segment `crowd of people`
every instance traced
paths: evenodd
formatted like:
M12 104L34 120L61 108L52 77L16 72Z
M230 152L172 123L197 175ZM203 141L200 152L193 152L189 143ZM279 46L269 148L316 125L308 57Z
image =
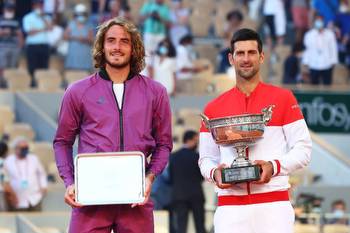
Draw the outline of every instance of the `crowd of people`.
M133 17L127 0L91 1L90 5L78 4L72 7L68 1L34 0L16 5L16 0L6 0L0 7L2 14L0 21L0 45L1 49L0 70L1 86L7 86L2 77L2 69L17 67L19 58L23 50L27 61L27 69L32 78L32 87L37 86L34 74L36 69L43 69L48 68L51 55L56 53L64 58L64 70L83 70L90 71L94 69L90 52L97 28L99 24L113 17L121 16L134 22L141 29L146 51L146 66L142 73L152 77L166 86L169 95L174 95L176 91L176 80L187 79L206 69L206 67L197 67L193 61L199 56L194 50L197 43L191 34L191 13L196 6L189 7L180 0L167 1L163 0L146 0L139 10L138 18ZM267 51L274 54L275 48L282 46L291 46L291 53L284 63L283 82L287 84L304 83L332 85L332 74L334 66L341 62L350 69L350 26L346 22L350 20L349 2L345 0L322 1L318 0L291 0L287 1L277 0L255 1L232 1L234 8L226 14L226 20L221 26L224 31L223 35L214 35L222 40L217 56L216 72L225 73L232 68L229 64L227 57L229 50L229 42L233 33L242 27L247 20L253 20L256 26L263 35ZM159 72L167 73L160 79ZM287 33L291 30L295 32L292 36ZM72 12L70 17L65 11Z
M28 72L32 78L31 86L36 87L35 70L48 67L50 56L54 51L65 56L64 70L81 70L92 71L93 67L99 69L95 75L73 84L67 90L63 98L54 145L57 166L66 187L65 202L73 207L69 232L80 232L83 226L86 231L96 228L119 231L124 231L126 226L136 232L153 232L152 204L149 200L152 184L166 166L172 147L169 95L176 94L176 80L187 80L209 67L195 65L196 54L194 50L195 43L190 26L190 9L185 8L180 0L173 0L170 7L164 0L147 0L141 8L138 23L142 32L142 38L133 24L128 1L91 1L91 7L80 3L72 9L73 18L64 20L65 1L32 0L27 10L18 15L18 9L26 6L7 0L3 5L3 16L0 20L0 45L1 49L0 70L17 66L21 48L25 47ZM261 167L261 178L254 183L226 184L222 182L221 171L232 159L235 153L232 148L218 146L214 141L206 125L202 124L200 132L188 131L184 134L183 147L171 155L164 180L172 188L166 204L158 207L170 210L170 232L186 232L189 211L193 212L197 233L204 232L204 197L201 185L203 177L217 186L218 200L217 217L214 221L216 231L227 232L232 228L240 232L251 232L251 226L263 229L274 224L274 232L291 232L294 222L288 194L288 175L297 169L307 166L310 161L311 141L304 119L294 96L290 91L261 82L260 65L264 62L263 43L258 33L249 29L242 29L245 15L239 10L234 9L227 14L222 50L219 54L218 72L225 72L234 69L238 83L229 95L222 95L208 104L204 111L207 116L213 118L259 111L267 104L277 104L273 126L258 146L249 150L249 155L257 159L256 163ZM348 65L350 28L346 23L350 14L348 1L300 1L265 0L262 5L266 49L272 52L285 43L288 17L287 9L291 9L296 32L291 54L285 61L284 83L309 82L300 78L301 66L306 65L309 70L311 84L331 85L333 67L340 61ZM111 208L83 207L75 201L75 192L72 155L72 146L79 135L79 150L89 152L138 150L150 157L146 167L146 197L144 202L130 206L115 205ZM20 137L11 142L14 153L3 158L8 153L6 140L1 141L0 174L0 210L38 211L47 189L47 176L38 158L30 152L27 138ZM335 216L346 209L343 202L337 201L333 206ZM109 92L106 80L111 83L113 93L106 98L102 95ZM254 224L240 224L234 221L243 214L242 221L247 223L254 219ZM248 7L257 1L238 1ZM338 217L333 223L349 224ZM101 95L96 104L90 101L97 95ZM158 191L154 190L153 196L156 202ZM240 103L232 108L232 102L236 100ZM112 140L118 131L118 141ZM199 153L195 150L200 140ZM113 218L114 213L123 213ZM278 145L273 150L270 145ZM64 28L59 24L66 23ZM230 219L226 216L237 216ZM267 211L272 214L263 215Z

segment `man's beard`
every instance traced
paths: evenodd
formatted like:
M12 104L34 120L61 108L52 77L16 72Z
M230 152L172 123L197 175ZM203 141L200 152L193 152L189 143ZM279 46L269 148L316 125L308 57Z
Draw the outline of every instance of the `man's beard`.
M243 71L239 69L237 71L239 77L241 77L247 80L249 80L255 76L259 71L259 69L253 69L252 71L246 72Z
M112 63L107 59L106 58L106 63L111 67L118 69L124 68L128 66L129 66L130 62L130 59L118 64Z

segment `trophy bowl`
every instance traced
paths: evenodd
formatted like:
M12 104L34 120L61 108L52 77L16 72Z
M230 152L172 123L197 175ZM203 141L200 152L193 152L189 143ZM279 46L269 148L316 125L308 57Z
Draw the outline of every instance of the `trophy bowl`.
M260 167L254 164L246 158L246 150L248 146L254 144L259 139L263 137L265 126L271 119L273 104L261 110L261 114L246 114L210 119L202 113L201 116L206 126L210 131L215 143L222 146L231 146L235 148L238 154L229 168L224 168L222 171L222 179L223 183L238 183L256 180L260 179Z

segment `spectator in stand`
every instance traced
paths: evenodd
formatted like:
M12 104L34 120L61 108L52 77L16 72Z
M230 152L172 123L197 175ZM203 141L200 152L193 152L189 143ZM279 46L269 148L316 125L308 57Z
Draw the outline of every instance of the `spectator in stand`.
M230 41L232 36L235 32L241 28L242 24L244 18L242 13L238 10L233 10L226 15L226 22L224 30L225 45L224 43L225 48L222 50L220 52L217 59L218 60L217 71L219 73L226 73L229 68L231 68L231 66L228 59L228 55L230 52Z
M168 95L173 96L175 93L175 84L176 62L176 51L169 38L167 38L160 42L157 48L155 56L153 56L153 60L150 72L150 77L162 84L167 90Z
M64 33L64 39L68 41L68 52L65 58L65 69L71 69L91 71L92 69L92 65L91 48L93 41L94 37L93 33L93 29L88 20L88 15L86 6L82 4L77 4L74 9L74 18L69 24Z
M63 14L64 16L65 4L65 0L44 0L44 4L43 9L45 14L50 16L53 20L59 24L62 24L64 21Z
M188 79L192 77L196 74L209 68L206 66L195 66L194 61L196 59L196 55L194 50L193 49L193 39L191 35L187 35L180 39L180 44L176 49L176 54L177 52L176 59L177 72L176 77L179 80L183 80Z
M9 182L11 187L14 191L17 197L15 201L11 203L13 210L20 211L41 211L41 201L47 190L47 177L43 167L36 155L29 153L29 147L28 140L24 137L16 137L13 142L13 146L15 153L8 156L5 160L4 166L8 174Z
M111 0L108 5L109 12L104 16L100 22L100 23L104 23L103 22L116 17L123 17L129 20L131 20L130 9L128 8L123 8L121 2L121 0Z
M32 10L32 0L29 0L25 1L21 1L21 4L17 4L15 10L15 16L19 23L20 23L21 27L22 28L23 28L23 24L22 26L23 21L23 17L27 14Z
M301 71L300 67L302 54L303 50L303 44L301 43L297 43L292 46L291 54L286 58L284 64L283 83L286 84L296 84L300 82L301 82Z
M342 0L339 7L339 11L336 16L335 23L335 29L338 41L338 46L339 56L340 62L348 66L350 71L350 17L350 8L349 4L346 0Z
M189 20L190 13L190 9L184 7L182 0L172 0L171 6L170 17L171 22L170 31L170 37L172 42L175 47L179 45L179 42L182 37L190 33Z
M164 0L149 0L144 3L141 9L140 14L140 19L143 24L144 42L145 47L147 55L153 54L156 50L157 46L166 36L167 32L167 28L170 22L170 13L169 8L164 2Z
M330 224L340 224L349 225L349 216L350 215L346 216L346 204L344 200L339 199L332 202L331 208L331 212L333 216L332 218L328 219L327 223Z
M325 27L327 27L334 22L336 14L339 8L339 0L312 0L311 3L311 15L315 16L314 17L314 18L319 15L323 17L323 19Z
M284 37L286 33L286 17L284 5L284 1L282 0L265 0L264 2L263 9L263 13L265 17L265 22L267 26L268 30L267 37L267 45L271 48L273 48L275 44L279 45L283 43Z
M311 84L316 85L321 83L321 82L325 85L332 85L332 74L333 68L338 62L337 44L336 39L334 32L327 28L325 28L325 23L321 15L315 17L314 23L314 27L305 34L304 41L305 50L303 56L302 63L308 67L310 71Z
M26 35L26 54L28 70L32 78L31 87L37 86L34 77L34 73L36 69L47 69L49 65L50 52L49 41L49 32L52 28L51 19L50 17L44 15L43 10L43 0L32 0L32 11L23 17L23 28Z
M110 0L91 0L90 10L91 14L90 13L89 21L93 27L94 28L96 28L102 20L106 13L107 14L109 10L108 7Z
M21 49L23 46L23 36L20 27L19 22L14 18L15 14L15 4L10 2L4 4L4 8L2 16L0 18L0 87L4 87L6 86L5 82L3 78L3 69L8 68L13 68L17 67L20 53Z
M297 43L302 42L305 32L308 30L309 26L309 1L311 0L291 0L291 10L293 22L295 29L296 33L295 38Z

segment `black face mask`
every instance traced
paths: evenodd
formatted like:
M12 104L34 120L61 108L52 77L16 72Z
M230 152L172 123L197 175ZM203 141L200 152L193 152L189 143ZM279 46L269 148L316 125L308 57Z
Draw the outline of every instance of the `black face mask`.
M24 158L28 155L29 151L29 148L27 147L23 147L18 150L20 150L19 155L23 158Z

